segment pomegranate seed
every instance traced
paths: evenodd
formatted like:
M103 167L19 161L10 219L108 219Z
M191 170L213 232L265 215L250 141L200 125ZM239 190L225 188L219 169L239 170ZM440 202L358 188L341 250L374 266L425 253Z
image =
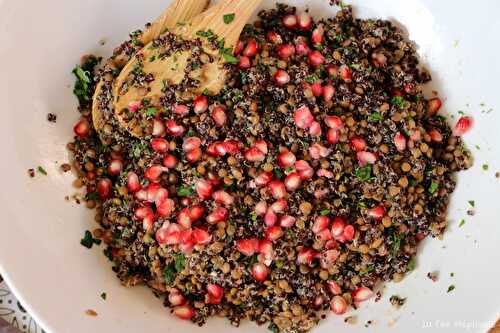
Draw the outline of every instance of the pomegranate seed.
M175 137L178 137L183 135L185 131L185 129L183 126L179 125L173 120L167 120L166 124L167 130L167 132L171 135Z
M104 200L110 197L111 196L112 188L112 181L106 178L103 178L98 181L96 187L97 192L98 192L101 199Z
M284 183L280 181L274 180L275 181L271 181L268 185L269 189L270 190L272 195L275 199L279 199L283 198L286 194L286 189Z
M410 95L414 95L416 92L415 87L416 89L415 84L411 83L409 83L404 86L404 90L406 93Z
M377 160L377 156L373 153L366 151L359 151L361 152L357 152L357 158L360 165L363 166L367 164L374 164Z
M323 55L322 55L320 51L313 51L308 54L310 64L315 67L318 67L324 63L325 59Z
M295 217L289 215L285 215L280 218L279 223L280 226L286 228L293 227L295 223L296 219Z
M184 116L190 113L188 112L190 111L188 106L180 104L175 104L173 107L173 113L183 116Z
M163 164L166 168L170 169L174 169L176 166L178 162L177 158L175 156L171 155L166 155L163 160Z
M269 31L267 34L267 38L271 43L276 44L280 44L282 43L282 39L280 35L277 33L273 31Z
M228 206L232 205L234 202L234 197L225 191L221 190L220 190L213 193L212 197L215 201L217 203L222 204Z
M328 84L322 87L322 91L321 93L323 97L326 102L330 102L333 98L333 97L336 93L336 90L334 86L330 84Z
M73 128L74 132L77 136L81 138L85 138L89 135L90 131L90 125L87 119L83 118L82 118L75 124Z
M194 241L190 239L190 240L187 241L180 244L179 243L179 248L184 254L188 254L191 253L195 245L196 245Z
M329 65L326 69L329 75L330 76L336 78L338 75L339 71L339 67L336 65Z
M471 118L467 116L462 116L457 122L453 130L453 136L458 137L468 132L472 124L472 118Z
M323 146L318 143L315 143L309 147L309 153L313 159L318 159L326 157L330 154L331 150Z
M333 222L332 224L331 231L332 235L336 238L342 235L343 235L344 229L346 225L346 223L343 218L339 217L336 217Z
M331 249L333 250L328 250L322 253L320 257L320 264L322 268L327 269L334 263L341 253L337 250Z
M353 293L352 296L354 301L356 302L360 302L368 300L373 295L373 291L367 287L361 286L362 287L358 287Z
M352 70L346 65L342 65L341 67L340 65L339 71L341 78L346 82L350 82L352 79Z
M265 154L256 147L252 147L248 149L247 149L244 154L245 155L245 159L251 162L260 162L264 161L265 157Z
M270 241L273 242L282 237L284 233L283 232L282 228L278 226L271 226L267 228L265 232L265 238Z
M256 185L258 186L262 186L266 185L271 181L273 176L272 173L268 172L263 172L254 179Z
M152 135L155 137L159 137L164 135L165 133L165 126L163 122L157 119L154 119L153 122L153 126Z
M315 220L315 221L312 227L312 231L316 234L327 228L329 228L328 227L330 223L330 219L326 216L318 216Z
M139 101L130 101L128 105L128 111L132 112L133 113L137 112L142 106L142 103Z
M236 241L236 249L243 254L247 256L251 256L257 251L259 244L259 240L255 238L250 238L252 239L243 239Z
M135 198L140 201L146 201L147 199L147 192L144 190L140 190L135 193Z
M437 98L433 98L428 101L428 115L431 116L435 115L438 112L442 105L442 103L441 99L436 97Z
M326 139L327 137L327 142L331 144L335 144L339 142L340 136L339 131L332 128L330 128L327 132Z
M190 215L190 211L188 208L184 208L178 213L177 218L177 223L183 227L183 228L187 229L191 228L191 223L192 223Z
M415 130L410 130L410 139L414 141L420 141L422 139L422 135L420 131L417 129L413 129Z
M272 259L274 255L274 252L272 242L268 240L264 239L259 241L257 250L260 254L264 255L266 265L270 265Z
M313 95L313 96L317 97L321 96L322 92L322 88L321 83L320 81L316 81L311 85L309 86L306 82L305 87L307 88L305 89L310 88Z
M238 55L243 51L244 47L244 43L240 40L238 40L236 44L235 48L233 52L234 55Z
M314 176L314 171L307 161L301 160L300 160L295 163L295 168L299 174L301 178L301 179L306 180L312 178L313 174Z
M353 137L351 140L351 145L356 152L357 150L357 152L365 150L367 146L366 142L363 138L357 137Z
M170 292L168 298L170 305L175 306L183 305L185 302L186 301L183 295L177 290L172 292Z
M355 230L353 226L352 225L348 225L344 228L343 235L343 236L346 241L350 241L354 238L355 232Z
M145 174L144 174L147 179L152 182L158 182L159 180L159 178L164 171L167 171L167 169L161 165L152 165L152 166L147 169L146 168Z
M330 179L333 178L334 175L333 172L325 169L319 169L316 173L317 176L320 177L325 177Z
M333 239L333 237L330 230L329 229L325 229L316 234L318 240L324 241L328 241Z
M135 209L134 214L135 217L140 220L144 219L145 217L154 215L153 210L148 206L142 206L144 207L139 207Z
M278 219L277 215L274 210L273 210L270 208L269 207L264 216L264 222L266 226L270 227L275 225Z
M255 280L259 282L261 282L265 281L267 276L269 272L268 268L263 264L261 263L255 263L252 267L252 274Z
M254 147L255 147L263 153L266 154L268 153L268 148L267 143L263 140L259 140L255 142Z
M311 264L313 260L316 255L316 253L313 249L309 248L303 248L298 252L297 257L297 263L300 264Z
M432 141L438 142L442 142L443 138L442 134L436 129L434 128L430 130L429 131L428 133Z
M309 129L309 134L314 137L316 137L321 136L322 132L320 123L314 120Z
M223 221L226 221L228 217L228 211L227 209L222 207L217 207L213 212L208 215L206 219L209 224L216 224Z
M372 53L372 57L373 63L375 67L382 67L386 65L387 61L387 57L382 53Z
M399 89L397 88L393 88L391 92L392 94L392 96L398 96L402 97L403 96L403 92Z
M290 77L288 73L284 70L280 69L278 69L274 75L274 79L276 83L278 86L282 86L290 82Z
M342 119L340 117L333 115L329 116L326 116L325 119L325 124L330 128L337 130L342 129L344 126Z
M314 45L315 44L322 44L324 41L324 27L321 25L320 25L314 29L312 33L311 39Z
M182 147L185 152L190 152L200 147L201 143L201 142L200 138L196 137L189 137L185 139L184 140Z
M312 27L312 20L311 16L307 13L305 12L303 12L298 15L297 16L297 25L300 30L310 30Z
M240 150L240 142L239 142L236 140L225 140L222 144L224 148L224 149L228 154L233 155L237 154Z
M288 174L284 181L285 186L288 191L293 191L299 188L301 184L302 180L302 176L298 173L296 172L295 172Z
M120 174L123 168L123 164L122 160L118 159L115 159L111 160L109 165L107 169L109 175L115 176L116 175Z
M192 236L195 242L200 245L205 245L210 243L212 239L212 236L205 230L198 228L194 228L192 232Z
M325 244L324 246L326 250L334 249L338 247L338 245L337 241L332 239L333 240L328 240ZM331 235L331 232L330 233ZM333 235L332 236L333 238Z
M346 313L348 305L346 300L342 296L336 295L338 296L334 296L330 303L330 307L332 312L339 315Z
M189 197L182 197L180 201L182 206L189 206L191 203L191 201Z
M338 295L342 294L342 290L341 288L335 280L331 280L327 281L328 288L330 292L334 295Z
M272 204L270 208L276 213L281 213L285 212L288 207L288 204L286 200L284 199L279 199Z
M162 154L167 152L169 148L169 142L166 140L162 138L155 138L151 140L151 146L154 151Z
M195 189L199 198L203 200L211 198L213 189L213 185L208 181L204 179L198 179L195 184Z
M293 166L296 161L296 159L295 155L291 152L287 150L279 154L278 159L278 163L280 166L280 167L284 168L288 167Z
M289 44L282 44L284 45L280 45L277 50L278 54L278 55L281 59L285 60L289 58L295 54L295 48L293 45Z
M294 114L294 119L296 126L302 129L307 129L310 127L314 120L313 116L308 107L304 105L297 109Z
M295 52L299 55L308 55L311 51L308 45L307 44L307 40L302 36L298 36L295 43Z
M207 287L207 294L206 303L209 304L219 304L221 301L224 294L224 290L221 286L214 284L208 284Z
M137 174L133 172L129 172L128 174L127 187L129 190L130 191L134 193L140 190L141 188L141 186Z
M394 143L396 147L396 148L399 152L403 152L406 148L406 137L402 134L399 132L395 135L394 139Z
M245 56L240 56L238 65L240 69L249 69L251 66L251 61L249 57Z
M322 296L318 296L314 299L313 304L316 309L317 309L321 307L321 306L324 302L324 298Z
M385 214L385 207L382 205L378 205L368 210L367 213L369 217L377 220L382 219L382 218Z
M181 319L186 320L190 320L194 315L194 311L192 307L188 305L181 305L183 306L178 306L174 307L173 312L174 315Z
M175 207L175 203L172 199L168 198L159 206L157 206L157 213L162 217L166 217L170 216L173 212Z
M157 207L161 205L167 198L168 200L169 195L168 191L164 188L159 188L159 189L154 192L156 192L152 201L154 202Z
M253 39L248 39L246 47L243 51L243 55L249 57L253 57L256 55L257 55L258 46L257 42Z
M189 227L188 229L182 230L181 231L181 243L189 243L193 241L192 236L192 231Z
M261 201L255 205L254 211L257 216L262 216L266 214L268 207L267 208L267 204L265 201Z
M146 188L146 198L145 200L151 203L155 202L155 200L158 194L159 189L162 188L160 184L156 183L150 183Z
M193 102L194 108L194 112L198 114L203 112L207 110L208 108L208 100L206 96L202 95L196 97Z
M296 27L298 23L298 20L296 15L287 15L283 17L282 22L284 26L291 29Z

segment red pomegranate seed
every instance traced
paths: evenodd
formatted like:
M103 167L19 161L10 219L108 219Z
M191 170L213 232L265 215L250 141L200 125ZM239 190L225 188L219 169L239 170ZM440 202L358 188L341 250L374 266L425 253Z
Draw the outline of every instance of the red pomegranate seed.
M236 249L243 254L247 256L251 256L257 251L259 244L259 240L255 238L250 238L252 239L243 239L236 241Z
M309 134L314 137L316 137L321 136L322 132L320 123L314 120L309 129Z
M342 235L344 235L343 234L346 224L345 220L341 217L336 217L333 222L332 224L331 231L332 235L336 238Z
M191 203L191 199L188 197L182 197L180 201L181 205L184 206L189 206Z
M316 309L317 309L321 307L321 306L324 302L324 298L322 296L318 296L314 299L313 304Z
M195 312L194 311L192 307L188 305L183 305L181 306L177 306L173 308L173 314L179 318L185 320L189 320L193 317Z
M373 153L366 151L359 151L361 152L357 152L357 158L360 165L363 166L367 164L374 164L377 160L377 156Z
M327 280L327 285L330 292L334 295L338 295L342 294L342 290L338 283L334 280L329 280L328 282Z
M191 228L186 229L182 230L181 231L181 243L189 243L193 241L192 236L192 232Z
M175 203L172 199L168 198L159 206L157 207L157 211L158 215L163 216L161 217L166 217L170 216L173 212L175 207Z
M234 197L225 191L221 190L217 190L219 191L214 192L212 196L216 203L222 204L228 206L232 205L234 202Z
M185 131L185 129L183 126L179 125L173 120L167 120L166 124L167 130L167 132L171 135L175 137L178 137L183 135Z
M313 159L318 159L326 157L331 153L331 150L323 146L318 143L315 143L309 147L309 153Z
M346 313L348 305L346 299L339 295L336 296L334 296L330 303L330 307L332 312L339 315Z
M224 294L224 290L221 286L214 284L208 284L207 287L207 294L206 303L209 304L217 304L221 303L222 298Z
M212 236L205 230L198 228L194 228L192 232L192 236L195 242L200 245L205 245L210 243L212 239Z
M314 176L314 171L307 161L301 160L300 160L295 163L295 168L296 170L299 174L301 178L301 179L306 180L312 178L313 174Z
M170 169L174 169L177 165L178 161L176 157L172 155L166 155L163 160L163 164L166 168Z
M300 264L311 264L316 255L316 253L313 249L309 248L303 248L298 252L297 257L297 263Z
M298 20L296 15L287 15L283 17L282 22L284 26L291 29L296 27L298 23Z
M264 161L265 157L265 154L256 147L252 147L248 149L247 149L244 154L246 160L250 161L251 162L260 162Z
M245 56L240 56L238 65L240 69L249 69L251 66L251 61L249 57Z
M109 175L115 176L116 175L120 174L123 168L123 164L122 160L118 159L115 159L111 160L109 165L107 169Z
M442 142L443 138L442 134L436 129L434 128L432 128L428 133L432 141L438 142Z
M145 200L151 203L155 202L156 198L158 194L158 191L162 188L160 184L156 183L150 183L146 188L146 198Z
M315 67L318 67L324 63L325 59L323 55L322 55L320 51L313 51L308 54L310 66L311 65Z
M196 244L195 243L192 239L189 240L185 242L181 242L183 243L179 244L179 249L180 249L182 253L187 254L191 253L193 249Z
M288 167L293 166L296 161L296 159L295 155L291 152L287 150L279 154L278 159L278 163L280 167L284 168Z
M367 146L366 142L363 138L359 137L353 137L350 142L351 142L351 145L355 151L359 152L365 150Z
M453 136L458 137L463 135L468 132L472 124L472 118L471 118L467 116L462 116L457 122L453 130Z
M288 207L288 204L286 200L284 199L280 199L276 201L269 207L276 213L282 213L286 211Z
M375 67L382 67L386 65L387 61L387 57L382 53L372 53L372 57L373 63Z
M159 137L164 135L165 133L165 126L163 122L157 119L154 119L153 122L153 128L152 135L155 137Z
M207 110L208 108L208 100L206 96L202 95L196 97L193 102L194 108L194 112L198 114L203 112Z
M177 290L170 292L168 298L170 305L175 306L183 305L185 302L186 301L183 295Z
M282 39L280 35L277 33L273 31L269 31L267 34L267 38L271 43L276 44L280 44L282 43Z
M295 217L289 215L285 215L281 217L280 216L279 224L281 227L288 228L293 227L295 223L296 219Z
M312 227L312 231L316 234L327 228L329 228L328 227L330 223L330 219L326 216L318 216L315 220Z
M267 208L267 204L265 201L261 201L255 205L254 211L257 216L263 216L267 212L268 206Z
M228 217L228 211L226 208L222 207L217 207L213 212L208 215L206 219L209 224L216 224L219 222L226 221Z
M173 113L183 116L184 116L190 113L188 112L190 111L188 106L180 104L175 104L173 107Z
M337 250L333 249L332 250L328 250L322 253L320 257L320 264L322 268L327 269L336 261L340 254L341 253Z
M204 179L198 179L195 184L195 189L199 198L203 200L211 198L213 189L213 185L208 181Z
M259 140L255 142L254 147L255 147L263 153L266 154L268 153L268 148L267 143L263 140Z
M338 247L338 245L337 241L332 239L333 240L329 240L325 243L324 248L327 250L334 249ZM331 232L330 233L331 235ZM333 238L333 235L332 236Z
M275 199L279 199L283 198L286 194L286 189L284 183L280 181L274 180L275 181L271 181L268 185L269 189L270 190L272 195Z
M243 51L244 47L244 43L240 40L238 40L236 44L235 48L233 52L234 55L238 55Z
M324 41L324 27L321 25L319 25L313 30L311 38L313 44L322 44Z
M301 184L303 178L302 177L299 173L295 172L293 172L288 175L287 176L284 181L285 186L288 191L293 191L299 188Z
M140 189L142 190L137 191L135 194L135 198L140 201L146 201L147 199L147 194L146 190Z
M310 85L310 88L314 96L317 97L321 96L322 92L322 88L321 83L320 81L317 81Z
M164 188L159 188L155 193L153 201L157 207L161 205L169 196L169 195L168 191Z
M323 97L326 102L330 102L333 98L333 97L336 93L336 90L334 86L330 84L329 84L322 86L322 91L321 93Z
M350 241L354 238L355 232L355 230L353 226L352 225L348 225L344 228L343 235L343 236L346 241Z
M324 229L316 234L318 240L324 241L328 241L333 239L333 237L330 230L328 229Z
M420 131L417 129L412 129L414 130L410 130L410 139L414 141L420 141L422 139L422 135Z
M382 219L382 218L385 214L385 207L382 205L378 205L368 210L367 213L369 217L377 220Z
M135 217L139 220L141 220L148 216L150 216L154 215L153 210L148 206L143 206L135 209L134 214Z
M362 286L360 287L359 287L353 292L352 297L355 303L356 302L360 302L368 300L373 295L373 291L366 287Z
M278 86L282 86L285 85L290 82L290 77L288 73L284 70L280 69L278 69L274 75L274 80Z
M190 215L190 211L189 208L182 208L184 209L180 210L177 216L177 223L183 227L183 228L187 229L191 228L191 223L192 223Z
M133 172L129 172L128 174L127 187L129 190L130 191L134 193L140 190L141 188L141 186L137 174Z
M297 25L300 30L310 30L312 27L313 21L311 17L308 13L304 12L303 12L298 15L297 16Z
M326 69L330 77L336 78L338 76L339 72L339 67L336 65L329 65Z
M161 165L152 165L152 166L147 169L146 168L145 174L144 174L147 179L152 182L156 182L159 181L159 178L164 171L167 171L167 169Z
M396 147L396 148L399 152L403 152L406 148L406 137L402 134L399 132L395 135L394 139L394 143Z
M308 55L311 51L308 45L307 44L307 40L302 36L298 36L295 42L295 52L299 55Z
M256 185L258 186L262 186L266 185L271 181L273 177L272 173L268 172L263 172L254 179Z
M332 128L331 128L329 129L328 129L326 137L327 138L327 142L331 144L337 144L340 138L339 130L336 130Z
M325 124L330 128L337 130L342 129L344 126L342 119L339 117L334 115L330 115L325 117Z
M252 267L252 274L255 280L259 282L261 282L265 281L267 277L269 272L268 267L261 263L255 263Z
M227 116L225 111L223 107L221 106L216 106L212 111L212 117L217 127L223 127L227 120Z
M295 54L295 48L293 45L289 44L282 44L284 45L280 45L277 50L278 54L278 55L281 59L285 60L289 58Z
M442 105L442 103L441 99L436 97L437 98L433 98L428 101L428 115L431 116L435 115L440 109Z
M196 137L189 137L185 139L184 140L182 147L185 152L190 152L200 147L201 143L201 142L200 138Z
M352 79L352 71L347 65L343 65L339 67L340 77L346 82L350 82Z
M167 152L169 148L169 142L163 138L155 138L151 140L151 146L154 151L162 154Z
M112 181L106 178L102 178L104 179L101 179L97 182L96 189L101 199L104 200L110 197L111 196L112 188Z
M401 90L397 88L394 88L391 90L392 96L398 96L402 97L404 95L402 91Z
M333 178L334 175L332 171L324 169L319 169L316 173L317 176L320 177Z
M224 148L224 149L228 154L233 155L237 154L240 150L240 142L239 142L236 140L225 140L222 144Z
M202 206L198 205L195 205L191 207L189 211L189 215L191 219L193 222L198 220L202 217L204 213L204 209ZM185 199L187 198L182 198Z
M249 57L253 57L256 55L257 55L258 46L257 42L253 39L248 39L247 44L244 50L243 51L243 55Z
M284 235L282 228L278 226L271 226L267 228L265 232L265 238L270 241L273 242L277 240Z
M277 215L274 210L273 210L270 208L268 208L264 216L264 222L266 226L270 227L275 225L278 219Z
M128 111L132 112L133 113L137 112L142 106L142 103L139 101L130 101L128 105Z
M74 132L77 136L81 138L85 138L89 135L90 131L90 125L87 119L83 118L82 118L75 124L73 128Z

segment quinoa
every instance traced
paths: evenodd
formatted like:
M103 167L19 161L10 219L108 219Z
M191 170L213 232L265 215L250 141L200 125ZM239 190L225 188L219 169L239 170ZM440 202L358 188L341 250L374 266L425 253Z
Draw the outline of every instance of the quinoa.
M99 70L95 57L86 57L80 67L86 69L78 91L82 118L75 126L75 141L67 145L74 157L73 166L79 175L74 187L86 188L86 207L95 208L99 231L94 235L106 245L105 254L114 264L113 270L125 286L146 285L178 316L202 326L210 315L226 316L235 327L245 318L280 332L308 332L323 318L318 311L330 309L338 315L372 295L373 288L382 281L400 281L413 265L419 242L426 237L441 237L446 228L446 209L455 185L455 173L471 167L471 155L438 111L442 104L439 98L426 99L421 89L431 76L419 67L415 47L391 21L354 19L351 6L343 6L335 17L316 22L302 30L285 26L283 18L297 13L294 7L279 5L274 9L260 12L258 21L245 27L236 51L240 64L225 64L229 76L223 90L215 96L207 94L185 101L177 95L197 86L197 81L187 79L178 85L165 87L159 101L142 101L143 108L126 116L128 123L142 131L131 134L117 122L112 105L112 83L126 63L141 48L136 31ZM104 82L97 99L104 123L97 131L90 118L90 102L97 80ZM200 49L200 39L180 45L173 34L163 34L152 45ZM155 78L138 68L129 83L146 87ZM188 71L202 64L202 52L195 52ZM165 129L153 135L155 123L165 124ZM174 134L172 122L183 129L180 135ZM173 112L181 104L187 112ZM201 104L203 112L193 112Z

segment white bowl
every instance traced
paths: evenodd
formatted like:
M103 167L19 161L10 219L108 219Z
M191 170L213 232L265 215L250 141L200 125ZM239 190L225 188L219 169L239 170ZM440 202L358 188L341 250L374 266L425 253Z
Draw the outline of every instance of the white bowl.
M92 212L65 201L64 197L73 193L71 174L62 174L58 166L69 159L64 145L72 138L72 124L77 118L76 101L72 94L73 79L70 72L83 53L95 53L106 56L132 31L155 17L170 2L163 0L136 1L128 0L44 0L34 1L0 0L0 101L2 116L0 123L0 141L2 145L1 172L0 271L25 306L50 333L120 332L124 333L186 331L213 332L255 332L255 324L244 323L239 331L224 320L212 319L201 329L171 317L165 307L144 288L122 288L99 248L88 250L78 244L84 230L92 228ZM421 248L417 269L399 284L387 284L381 302L368 301L357 313L358 325L344 325L342 317L330 316L313 331L367 332L364 322L374 320L369 332L418 332L424 328L429 332L484 332L500 315L500 252L498 248L500 181L493 174L500 169L500 143L499 136L500 112L498 79L500 75L498 56L500 49L500 2L493 0L462 1L406 0L358 0L354 2L356 14L394 19L405 26L411 38L418 44L422 60L433 71L433 86L445 100L443 111L456 116L459 109L475 118L474 130L464 138L475 157L475 167L459 175L457 188L449 212L450 227L443 240L426 241ZM315 15L326 16L334 13L327 0L310 1L285 1L303 7L308 3ZM399 312L391 308L388 299L393 293L409 299ZM28 177L27 170L40 165L46 169L49 176ZM434 283L425 277L429 271L440 271L439 281ZM475 217L467 216L468 200L475 200ZM47 112L57 113L57 125L46 121ZM96 309L98 317L85 316L85 309ZM448 285L456 285L455 291L447 293ZM466 224L459 228L458 221L465 217ZM106 302L98 296L103 292L108 294ZM107 41L104 47L98 43L103 37ZM489 171L482 170L482 165L488 163Z

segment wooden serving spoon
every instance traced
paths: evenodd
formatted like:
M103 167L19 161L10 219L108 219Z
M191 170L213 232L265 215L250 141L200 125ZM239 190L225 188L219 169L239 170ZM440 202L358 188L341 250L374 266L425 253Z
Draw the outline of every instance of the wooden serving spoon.
M224 68L225 62L235 60L231 53L245 25L257 7L261 4L262 0L222 0L220 3L194 18L191 22L184 24L179 24L174 31L175 35L170 35L168 39L153 42L149 44L127 64L118 77L113 88L114 108L115 116L122 127L127 129L133 136L140 137L149 134L145 129L145 125L140 123L134 117L132 113L153 108L162 113L165 109L161 102L161 97L165 89L173 85L177 85L187 78L194 80L199 84L182 92L176 91L176 96L179 100L188 101L203 93L215 95L223 88L227 72ZM195 68L189 63L202 53L202 65ZM195 47L185 46L197 38L201 39L201 45L194 43Z
M184 22L190 20L200 14L208 7L210 0L176 0L140 35L139 40L143 45L147 45L153 40L159 37L161 33L167 30L173 30L178 22ZM93 96L92 112L92 116L94 127L99 133L104 125L104 119L102 111L99 105L98 97L102 94L102 87L113 78L103 76L96 86L95 92Z

